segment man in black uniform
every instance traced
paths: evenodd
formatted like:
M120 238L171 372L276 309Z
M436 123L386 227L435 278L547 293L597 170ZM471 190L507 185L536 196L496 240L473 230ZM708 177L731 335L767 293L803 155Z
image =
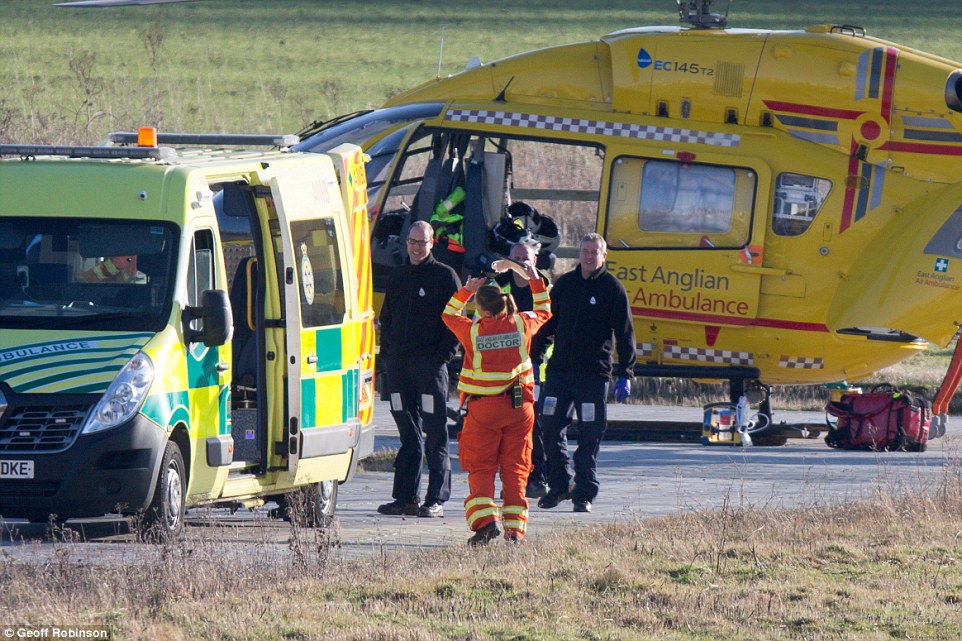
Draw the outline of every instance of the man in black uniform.
M533 445L532 456L532 469L527 483L526 494L527 498L539 498L547 494L546 462L542 430L538 418L541 407L540 399L541 361L533 361L535 377L536 417L532 434ZM504 292L512 294L519 312L532 311L534 307L533 298L529 283L513 270L509 270L498 275L495 280ZM510 258L524 264L536 265L538 245L522 241L514 244L510 251ZM542 274L542 279L547 289L549 285L548 278Z
M629 301L624 286L604 268L607 254L605 239L592 232L583 237L580 245L579 266L559 278L552 289L551 298L552 317L536 337L532 350L532 360L539 359L553 339L555 346L548 363L542 397L541 421L547 460L548 494L540 499L538 505L544 509L556 507L561 500L572 498L575 512L589 512L599 489L596 466L600 443L607 425L606 399L613 368L612 357L617 340L618 365L615 398L620 402L628 398L635 360L635 340ZM572 404L578 416L579 445L574 455L574 488L570 489L571 477L568 470L567 431Z
M386 386L401 442L395 461L393 501L379 506L378 513L390 515L416 515L420 517L443 517L443 503L450 497L451 471L448 444L446 404L448 393L448 363L456 353L457 339L442 322L441 315L450 297L461 288L460 279L452 268L436 261L432 255L433 229L426 221L412 223L407 240L408 262L394 270L388 282L380 315L380 355L385 361L387 378ZM425 502L419 507L422 459L426 456L429 472Z

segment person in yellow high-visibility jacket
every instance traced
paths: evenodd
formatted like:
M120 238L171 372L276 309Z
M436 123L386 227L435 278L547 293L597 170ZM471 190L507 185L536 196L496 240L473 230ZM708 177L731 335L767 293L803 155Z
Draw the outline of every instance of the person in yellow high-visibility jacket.
M459 438L459 456L461 467L468 472L469 496L465 501L466 517L470 529L475 533L467 542L471 545L483 545L500 535L499 522L503 525L506 540L519 542L524 538L527 527L528 504L524 494L531 466L532 430L534 419L534 373L528 353L533 335L550 318L549 299L543 281L533 265L527 264L523 270L529 280L535 303L534 311L518 313L513 298L494 285L485 285L486 278L473 278L451 298L442 315L443 320L464 347L464 360L458 383L462 404L468 410ZM473 294L479 315L472 320L461 314ZM500 471L504 507L500 509L495 500L495 475ZM493 269L503 271L511 262L496 260Z

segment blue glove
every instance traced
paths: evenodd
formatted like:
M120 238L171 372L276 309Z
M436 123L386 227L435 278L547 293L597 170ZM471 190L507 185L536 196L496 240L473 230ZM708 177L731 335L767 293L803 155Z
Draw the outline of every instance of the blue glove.
M623 403L629 398L631 386L630 381L627 377L620 377L615 385L614 391L614 395L616 402Z

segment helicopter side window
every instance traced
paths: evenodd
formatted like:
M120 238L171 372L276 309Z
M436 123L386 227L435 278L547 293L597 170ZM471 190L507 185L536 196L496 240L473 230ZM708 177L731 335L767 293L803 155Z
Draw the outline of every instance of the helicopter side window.
M622 157L615 160L613 167L606 238L609 243L622 248L649 248L678 247L725 248L740 247L748 241L751 216L751 207L756 181L755 173L748 169L679 162Z
M808 230L831 189L832 183L828 180L811 176L792 173L782 173L776 178L774 206L772 217L772 231L778 236L798 236Z

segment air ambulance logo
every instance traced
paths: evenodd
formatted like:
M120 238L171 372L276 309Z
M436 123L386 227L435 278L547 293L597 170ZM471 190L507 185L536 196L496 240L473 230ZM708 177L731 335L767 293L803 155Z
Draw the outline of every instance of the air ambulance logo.
M308 256L306 243L302 243L300 247L302 255L300 263L302 289L306 303L309 305L313 304L315 294L314 283L314 279L312 265Z

